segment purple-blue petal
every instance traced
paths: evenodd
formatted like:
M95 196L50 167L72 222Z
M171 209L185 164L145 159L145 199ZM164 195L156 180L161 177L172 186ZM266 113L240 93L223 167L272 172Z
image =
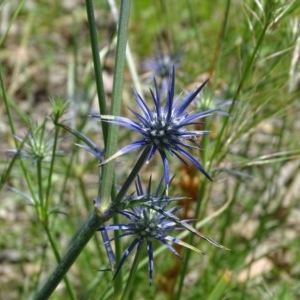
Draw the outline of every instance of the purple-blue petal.
M136 112L129 107L128 108L131 112L132 113L133 113L138 120L140 120L141 123L145 125L148 125L149 124L148 119L147 119L139 114L139 113ZM140 123L139 126L141 126Z
M128 247L123 253L122 257L118 265L113 278L114 280L116 276L117 276L120 270L126 259L129 255L136 245L138 242L139 244L143 241L139 238L136 238Z
M166 236L160 238L156 238L163 244L172 252L177 256L180 258L181 258L180 254L167 242L166 243L165 237Z
M153 272L154 267L153 254L152 243L151 241L147 241L148 260L148 265L149 277L149 281L150 285L152 284Z
M111 269L114 265L116 260L112 249L108 235L106 230L102 230L101 232L102 240L103 240L107 255L110 262Z
M136 101L139 107L144 114L145 118L151 119L153 118L153 114L152 112L140 95L134 90L135 98Z
M99 228L99 231L114 230L128 230L132 229L132 224L117 224L113 225L106 225Z
M102 121L105 122L112 124L114 124L125 127L129 129L131 129L135 131L141 132L143 134L144 132L140 124L136 122L131 120L131 119L119 116L113 116L114 119L109 120L107 119L101 118Z
M148 144L148 142L143 139L141 140L139 140L132 143L124 147L118 151L118 152L122 153L119 155L122 155L139 148L144 146Z
M159 152L161 156L164 168L164 175L166 187L168 185L170 180L169 175L170 173L168 160L165 153L166 152L160 151Z
M214 112L219 111L219 109L213 109L204 111L196 113L195 113L186 117L184 121L184 122L188 124L192 121L206 117L210 115Z
M153 144L151 148L148 156L146 162L148 163L149 162L156 151L157 150L157 146Z
M155 106L158 119L159 118L161 117L161 106L160 97L158 89L157 83L154 77L155 93L155 97L154 95L153 99L155 103Z
M210 80L208 79L207 79L194 91L189 94L177 108L176 107L175 113L177 116L181 115L189 105L195 98L198 94L208 82Z
M169 79L169 85L167 97L166 99L165 110L167 112L167 116L166 118L167 122L170 122L173 110L174 91L175 89L175 67L173 66L172 72Z
M183 149L179 147L177 151L183 155L193 164L211 181L212 181L211 177L210 176L202 166L196 159Z

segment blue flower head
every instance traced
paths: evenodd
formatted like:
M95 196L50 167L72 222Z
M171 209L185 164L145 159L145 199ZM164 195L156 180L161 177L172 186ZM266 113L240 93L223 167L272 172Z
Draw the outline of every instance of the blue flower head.
M150 285L152 281L154 265L153 258L153 241L156 240L167 247L171 252L180 257L179 253L174 249L173 244L177 244L195 251L202 254L202 251L189 244L184 242L177 238L169 235L170 231L175 230L181 230L185 229L205 240L220 248L227 249L215 241L205 236L188 224L189 220L180 220L175 214L179 209L179 207L174 207L168 208L170 202L184 198L178 197L168 197L166 194L166 189L160 193L160 184L153 195L151 192L151 177L146 193L143 190L142 185L138 177L136 184L136 194L125 199L123 203L126 207L119 206L114 210L119 214L125 217L129 221L124 223L101 226L100 231L115 230L119 230L123 232L116 237L110 240L105 240L105 245L109 244L113 239L131 236L132 240L127 248L124 252L115 272L114 279L123 265L126 259L137 245L138 248L145 242L147 246L149 279Z
M200 119L208 116L218 109L213 109L197 112L188 112L187 108L208 82L207 80L195 90L189 94L182 100L180 96L174 98L175 82L175 70L174 66L169 79L167 96L164 104L162 103L155 79L154 78L155 90L150 90L155 109L151 109L137 92L135 92L135 100L141 112L137 112L129 108L137 120L132 120L126 117L94 114L92 116L106 122L126 127L139 133L141 138L126 146L102 162L103 164L124 154L131 151L148 146L151 146L150 152L147 159L148 164L155 152L159 152L163 162L165 178L165 183L169 183L169 165L167 153L174 155L184 162L184 158L188 160L198 168L207 178L211 180L209 175L202 166L188 151L189 150L201 148L195 139L208 134L207 130L197 130L189 127L197 124L201 124Z

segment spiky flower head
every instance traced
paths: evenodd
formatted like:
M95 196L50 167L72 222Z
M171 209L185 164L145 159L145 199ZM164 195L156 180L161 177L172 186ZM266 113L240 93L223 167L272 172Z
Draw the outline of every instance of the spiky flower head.
M122 208L122 205L118 205L118 208L115 208L115 212L125 217L129 221L126 223L115 224L102 226L99 231L118 230L123 232L120 235L110 240L106 240L104 244L109 244L113 239L120 238L127 236L131 236L133 240L130 243L128 247L124 252L115 272L114 279L123 265L126 259L134 249L139 247L145 242L147 245L149 280L150 284L152 283L153 272L154 268L153 255L153 241L156 240L167 247L171 252L180 257L179 253L174 249L173 244L177 244L195 251L202 254L202 251L187 243L175 237L169 235L170 231L185 229L205 240L220 248L227 249L209 238L205 236L188 224L189 220L181 220L175 215L179 208L175 206L168 209L169 203L184 198L178 197L170 197L166 195L166 189L161 192L161 183L154 194L151 193L151 177L146 193L144 191L138 176L136 183L136 195L130 196L122 203L126 208Z
M162 103L157 85L154 78L155 92L150 89L151 94L155 109L151 109L137 92L135 92L135 99L140 111L139 113L129 108L137 120L135 121L125 117L117 116L93 114L92 116L106 122L126 127L139 133L141 138L126 146L102 162L103 164L119 156L136 149L151 146L151 149L147 159L147 164L151 159L155 152L159 152L163 162L165 178L165 183L169 183L169 163L167 157L167 153L174 155L184 162L184 157L198 168L207 178L211 180L209 175L202 166L187 150L200 149L200 145L194 140L209 133L205 130L188 129L188 127L198 124L204 124L198 121L209 115L218 109L213 109L197 112L188 112L187 108L208 82L208 79L194 91L189 94L181 101L181 96L174 98L175 86L175 68L173 67L169 80L167 96L164 105Z
M20 149L11 149L7 151L11 154L20 156L22 158L30 159L33 165L34 164L39 161L49 162L53 154L53 149L55 142L54 137L52 133L47 131L46 126L46 120L40 125L33 123L29 123L30 129L27 135L23 139L17 136L15 137L20 143ZM61 156L64 152L56 150L55 155Z

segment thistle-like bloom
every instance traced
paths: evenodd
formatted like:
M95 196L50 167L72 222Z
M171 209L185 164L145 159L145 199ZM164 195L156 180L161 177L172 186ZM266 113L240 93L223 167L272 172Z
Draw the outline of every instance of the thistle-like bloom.
M31 159L33 165L39 161L49 162L53 154L53 149L55 141L53 136L46 132L46 122L45 122L39 126L36 124L31 124L30 127L31 127L29 132L23 139L17 136L15 137L20 143L21 149L11 149L6 152L11 154L20 156L22 158ZM54 155L62 156L63 152L61 151L56 151Z
M139 94L135 92L135 99L141 113L130 110L136 118L137 122L126 117L94 114L92 116L106 122L126 127L137 132L143 137L126 146L102 162L103 164L119 156L136 149L151 146L150 152L147 159L147 163L149 162L156 151L158 151L162 159L164 168L165 179L166 185L169 181L169 165L167 157L167 153L174 155L184 162L184 157L198 168L207 178L211 180L209 175L202 166L187 150L196 149L201 149L200 145L194 140L209 133L205 130L197 130L193 128L189 129L187 127L197 124L204 124L197 121L208 116L218 109L213 109L197 112L187 112L186 110L191 103L204 87L208 81L207 80L199 87L184 98L182 101L180 97L174 99L175 81L175 70L174 66L170 76L165 104L162 105L157 85L154 78L155 92L150 89L154 106L153 110L149 107Z
M186 243L175 237L170 236L169 232L173 230L180 230L185 229L205 240L220 248L227 249L211 239L206 237L192 227L187 223L192 220L181 220L174 215L180 207L167 208L171 201L182 199L181 197L166 197L166 189L160 194L159 192L161 184L158 187L155 193L151 195L151 178L146 193L144 193L139 177L136 182L136 196L128 197L122 204L127 208L123 208L118 204L119 209L115 208L116 212L127 219L128 223L115 224L103 226L99 229L100 231L113 230L119 230L124 232L114 238L120 238L131 235L133 239L126 250L124 252L115 272L114 279L123 265L126 259L137 245L139 247L145 242L147 243L149 282L152 283L153 272L154 268L153 255L153 240L157 240L164 245L177 256L180 257L179 253L174 249L173 244L178 244L202 254L200 250ZM112 240L107 240L104 244L109 244Z

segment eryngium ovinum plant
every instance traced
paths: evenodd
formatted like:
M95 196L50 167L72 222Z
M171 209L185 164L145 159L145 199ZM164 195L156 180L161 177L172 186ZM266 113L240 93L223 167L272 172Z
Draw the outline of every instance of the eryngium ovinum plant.
M135 91L135 99L139 112L129 108L134 117L133 119L120 116L95 114L91 116L105 122L120 125L138 133L140 137L111 156L103 160L99 157L99 149L94 146L81 146L99 158L102 165L128 152L144 148L144 162L149 163L154 154L158 152L162 160L164 171L164 176L153 194L151 190L151 178L145 192L137 172L130 177L136 178L135 183L136 193L133 195L120 197L121 192L112 201L109 209L111 215L118 214L125 220L117 224L102 225L99 230L102 234L111 266L115 265L115 258L110 244L112 240L130 237L130 241L114 271L115 279L128 256L136 247L136 257L132 264L138 264L139 259L135 259L140 255L144 244L148 258L149 283L152 284L152 279L154 267L153 252L153 241L156 240L163 245L175 255L180 256L172 244L177 244L202 254L199 249L171 235L171 231L180 230L186 230L220 248L227 249L199 232L188 223L192 220L182 220L175 215L180 207L171 205L174 201L185 198L169 195L171 165L169 161L176 157L185 164L187 159L192 164L210 180L210 176L197 159L190 154L189 150L201 148L196 139L209 133L205 130L195 130L197 124L203 124L202 119L214 113L218 109L212 109L204 111L188 112L187 108L201 91L208 81L207 80L183 99L179 96L175 97L175 68L173 67L169 79L168 88L165 99L161 99L160 91L154 78L154 91L150 89L154 109ZM109 230L122 232L118 235L110 239L107 234ZM132 270L136 270L136 266L132 266ZM92 145L91 140L87 144Z
M170 162L175 157L183 163L190 162L211 181L210 176L198 160L191 154L189 150L200 149L200 144L195 140L209 133L208 131L195 129L204 123L202 119L219 110L215 109L194 112L186 110L208 82L207 80L196 89L184 97L175 95L175 67L173 67L169 78L167 92L159 90L154 78L154 91L150 89L153 104L153 108L135 91L135 99L139 112L129 108L134 117L133 119L125 117L111 115L93 114L92 117L108 123L119 125L138 133L139 138L105 159L105 148L102 152L95 143L80 132L70 128L54 119L54 123L75 135L80 140L85 143L78 146L91 153L98 159L101 166L118 157L134 150L143 150L125 181L111 199L108 206L103 206L103 200L99 195L95 201L95 211L79 230L70 246L68 251L52 274L39 292L36 299L46 299L52 293L63 276L80 253L94 232L98 230L101 234L113 275L114 280L118 278L121 269L132 251L136 248L135 254L129 274L123 293L122 299L128 299L133 286L133 280L143 253L147 253L149 278L149 283L152 283L154 264L153 242L156 241L164 246L175 255L180 256L173 244L177 244L202 254L200 250L176 237L173 231L180 230L185 230L221 249L227 249L199 232L189 224L190 220L182 220L176 216L179 207L172 204L185 198L171 195ZM164 174L156 189L151 188L152 183L150 178L146 191L143 189L139 174L144 163L148 164L157 152L162 159ZM121 241L124 237L128 237L129 244L119 259L116 260L111 241ZM131 195L125 195L133 182L137 191ZM118 231L117 236L111 238L107 231ZM114 216L120 216L118 223L111 222ZM165 95L162 100L161 94ZM99 190L101 190L101 179L100 184Z

